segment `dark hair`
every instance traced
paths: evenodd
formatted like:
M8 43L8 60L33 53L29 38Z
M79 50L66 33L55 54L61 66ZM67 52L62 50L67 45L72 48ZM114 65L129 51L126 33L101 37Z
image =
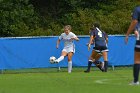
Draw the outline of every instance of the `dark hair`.
M96 22L96 23L93 24L93 27L97 27L100 28L100 24Z

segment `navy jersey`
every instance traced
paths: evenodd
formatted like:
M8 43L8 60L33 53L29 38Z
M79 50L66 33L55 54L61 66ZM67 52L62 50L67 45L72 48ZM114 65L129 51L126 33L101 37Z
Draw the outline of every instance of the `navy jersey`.
M91 36L95 37L94 38L94 41L95 47L99 47L103 46L107 47L106 37L107 39L108 37L108 35L104 32L100 30L100 29L96 27L96 29L95 29L91 32Z
M135 8L133 12L132 19L134 20L138 20L138 23L136 27L134 28L138 31L139 35L137 36L137 40L140 40L140 6L139 6Z
M140 6L139 6L135 8L133 12L132 19L135 20L135 19L138 20L139 24L140 22Z
M139 34L137 36L137 40L135 46L135 51L136 51L140 52L140 6L139 6L135 8L133 12L132 19L134 20L138 20L138 24L136 25L135 30L137 30Z

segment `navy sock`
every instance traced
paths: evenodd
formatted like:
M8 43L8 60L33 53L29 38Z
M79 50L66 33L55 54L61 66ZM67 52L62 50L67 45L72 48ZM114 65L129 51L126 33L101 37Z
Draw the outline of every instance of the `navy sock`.
M134 82L137 82L139 78L139 76L140 64L134 64L133 68L133 72Z
M94 65L95 63L95 65L100 63L102 61L95 60Z
M108 61L104 61L104 68L105 72L107 72L108 66Z
M102 62L97 60L93 63L101 70L101 66L100 63Z
M88 69L86 70L90 71L90 70L92 63L91 61L88 61Z
M102 62L97 60L93 63L98 67L100 66L100 62Z

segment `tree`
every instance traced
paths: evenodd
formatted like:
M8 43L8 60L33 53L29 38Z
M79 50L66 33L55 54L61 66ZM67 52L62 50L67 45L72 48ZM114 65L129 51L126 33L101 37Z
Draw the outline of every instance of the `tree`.
M0 24L0 36L4 37L7 36L23 36L37 28L38 28L38 24L39 20L34 11L34 9L32 5L28 3L28 0L1 0L0 3L0 21L1 19Z

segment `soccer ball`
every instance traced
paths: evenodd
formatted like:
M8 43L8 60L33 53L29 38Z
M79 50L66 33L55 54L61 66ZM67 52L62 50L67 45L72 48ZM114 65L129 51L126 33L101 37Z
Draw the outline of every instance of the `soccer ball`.
M56 59L54 56L51 56L49 60L52 65Z

